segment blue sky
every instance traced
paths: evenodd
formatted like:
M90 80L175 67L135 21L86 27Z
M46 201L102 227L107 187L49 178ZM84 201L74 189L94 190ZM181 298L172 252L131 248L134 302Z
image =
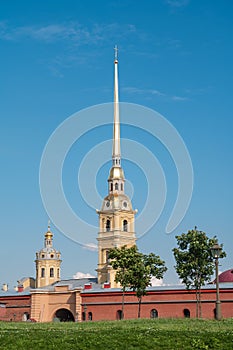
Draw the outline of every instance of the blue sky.
M166 177L167 191L165 207L158 221L147 234L138 240L139 249L147 253L154 251L166 261L169 269L164 279L165 283L174 283L178 280L173 267L172 249L176 244L175 235L197 226L211 237L216 234L228 254L221 266L222 271L232 267L232 177L233 173L232 158L232 118L233 102L232 95L233 27L232 23L233 5L231 1L158 0L154 1L68 1L0 1L1 86L0 91L1 139L0 155L1 167L1 211L0 284L8 283L12 288L22 276L35 276L35 252L43 246L43 235L47 227L48 215L43 206L39 185L39 167L43 150L50 136L57 127L71 115L87 107L113 101L113 47L117 44L119 48L120 100L141 105L157 111L171 123L184 140L192 161L194 172L194 188L191 203L183 220L172 234L165 234L165 228L175 202L178 188L177 172L171 157L160 142L144 131L132 127L122 126L122 137L139 142L157 157ZM111 138L112 134L111 126L97 128L86 134L72 146L64 164L63 184L67 199L75 212L86 222L97 225L98 219L94 209L87 205L81 197L77 179L77 173L84 156L96 145ZM94 274L97 263L97 253L83 247L69 239L52 224L54 235L54 244L62 253L62 278L72 277L77 271ZM142 210L148 195L147 174L138 168L136 164L127 159L127 150L122 147L123 164L134 207ZM112 150L109 146L109 157L99 170L96 179L96 187L103 198L107 193L107 180ZM93 184L95 180L91 176L86 179ZM157 189L160 185L154 176ZM109 123L113 120L110 114Z

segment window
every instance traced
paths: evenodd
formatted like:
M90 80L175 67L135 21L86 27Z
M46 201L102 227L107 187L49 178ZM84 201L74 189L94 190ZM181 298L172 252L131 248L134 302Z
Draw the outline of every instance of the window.
M113 183L111 183L110 186L110 190L113 191Z
M88 312L88 320L91 321L92 321L92 312Z
M123 191L123 184L121 182L121 191Z
M44 278L45 276L45 268L41 268L41 278Z
M115 190L118 190L118 183L115 183Z
M45 257L43 253L41 256L43 259Z
M109 218L106 222L106 231L109 232L110 230L110 222Z
M85 321L86 319L86 312L82 312L82 321Z
M60 269L58 267L57 272L57 278L60 278Z
M26 321L29 320L30 316L28 312L25 312L22 317L22 321Z
M118 310L117 313L116 318L117 316L117 320L121 320L122 318L122 310Z
M106 251L106 263L110 262L109 261L109 251Z
M123 222L123 231L126 232L128 231L128 222L129 221L125 220Z
M158 318L158 311L156 309L152 309L150 313L150 318Z
M185 318L190 318L190 310L188 309L184 309L183 312Z
M54 268L50 268L50 276L51 278L54 277Z
M54 258L54 254L51 254L51 258Z

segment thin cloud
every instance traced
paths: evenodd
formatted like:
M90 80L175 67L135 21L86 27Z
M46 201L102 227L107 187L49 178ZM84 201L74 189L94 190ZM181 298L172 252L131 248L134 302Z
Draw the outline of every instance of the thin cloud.
M83 247L83 249L91 251L97 251L98 250L98 246L94 243L87 243L89 244L85 244Z
M206 86L208 87L196 88L190 88L185 90L185 92L189 95L193 96L197 96L204 95L208 93L212 90L212 86Z
M16 40L16 41L28 39L40 41L47 43L51 43L61 41L78 45L85 44L93 44L97 45L101 42L116 40L123 36L127 38L132 35L137 35L136 25L130 24L121 25L117 23L105 24L99 24L97 23L89 27L77 22L58 23L54 23L47 25L37 25L25 26L11 27L5 22L0 22L0 39L5 40Z
M122 24L115 22L107 24L97 23L90 25L83 24L76 21L58 22L46 24L36 24L20 26L13 26L6 21L0 21L0 41L25 42L29 41L38 42L47 45L61 44L63 46L56 45L56 52L50 53L44 57L40 57L39 62L47 67L52 75L58 78L63 78L63 70L75 66L73 65L93 64L93 48L96 49L94 54L95 58L103 54L100 49L104 45L112 45L114 43L126 41L128 43L132 40L140 40L141 32L137 30L136 26L132 23ZM92 50L88 50L88 46L92 46Z
M131 93L138 94L148 94L160 96L165 96L165 94L155 89L142 89L135 87L123 87L122 90L123 91L127 93L133 94Z
M167 99L167 100L178 101L186 101L190 98L183 96L172 95L172 96L162 92L156 89L143 89L135 87L124 87L123 86L122 91L127 93L130 94L136 94L145 95L156 96Z
M0 33L0 38L7 40L14 40L29 39L46 42L54 42L68 40L74 42L86 42L95 41L97 38L94 32L89 30L82 26L77 23L70 23L66 24L52 24L45 26L25 26L17 27L13 28L5 25L2 29Z
M171 96L171 99L174 101L186 101L190 99L187 97L178 96L174 95L175 96Z
M165 3L174 8L180 8L188 5L190 1L191 0L165 0Z
M73 275L73 279L77 279L90 278L94 278L96 277L92 275L89 273L77 272Z

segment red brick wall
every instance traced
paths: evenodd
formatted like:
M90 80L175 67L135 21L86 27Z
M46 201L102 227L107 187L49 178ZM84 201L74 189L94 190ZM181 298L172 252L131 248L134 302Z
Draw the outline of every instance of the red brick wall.
M5 307L1 307L0 305L0 321L2 317L3 318L5 316L6 312L6 308Z
M24 296L16 295L14 296L1 296L0 301L0 302L5 304L6 306L4 314L1 314L1 309L3 308L0 308L0 320L9 321L22 321L23 316L25 312L29 313L30 316L31 300L31 296L29 295Z
M159 318L176 317L184 317L184 309L190 310L190 317L196 317L196 300L195 291L179 290L155 290L150 292L142 298L141 313L141 318L150 318L151 309L157 309ZM117 311L122 309L122 295L121 291L115 292L106 289L99 293L93 291L90 293L85 291L81 294L82 300L82 312L84 312L84 304L86 311L86 318L91 311L93 321L98 320L117 320ZM22 321L23 314L27 311L30 315L31 301L31 295L19 295L12 296L0 296L0 303L6 304L6 308L0 308L0 320L14 321ZM215 289L202 291L202 317L213 319L215 306L216 294ZM220 294L222 315L224 318L233 317L233 288L219 290ZM133 292L127 292L125 296L125 319L137 318L138 308L138 301Z
M184 309L188 309L190 312L190 317L196 317L196 298L195 291L177 290L164 291L151 291L142 299L141 312L141 318L150 318L151 309L156 309L158 312L158 317L164 318L173 317L184 317ZM122 306L122 299L121 292L104 291L103 293L82 293L82 305L86 305L86 313L92 312L92 320L113 320L117 319L117 310L121 310ZM202 317L213 319L214 317L215 302L216 298L215 289L211 290L202 290ZM227 289L220 292L222 315L224 318L233 317L233 289ZM138 308L138 301L133 292L128 292L125 296L125 306L124 313L126 319L137 318Z

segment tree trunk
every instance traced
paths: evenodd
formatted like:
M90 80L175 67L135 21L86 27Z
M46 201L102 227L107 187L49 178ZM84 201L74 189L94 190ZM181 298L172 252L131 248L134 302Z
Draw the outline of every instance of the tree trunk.
M196 318L201 318L202 316L201 300L201 293L200 289L196 289Z
M139 303L138 304L138 318L140 318L141 312L141 305L142 297L141 297L139 298L138 299Z
M202 318L202 314L201 299L201 291L200 288L198 294L199 292L199 317Z
M124 319L124 301L125 293L125 289L123 286L122 293L122 315L121 319Z
M198 318L198 312L199 308L198 301L198 291L196 288L196 318Z

